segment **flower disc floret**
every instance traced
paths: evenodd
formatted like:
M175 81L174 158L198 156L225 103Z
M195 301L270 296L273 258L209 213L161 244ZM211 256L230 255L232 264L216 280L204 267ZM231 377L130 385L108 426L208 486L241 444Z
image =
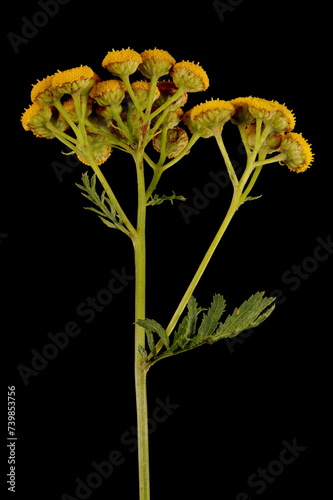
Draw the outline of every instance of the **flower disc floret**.
M51 85L63 93L73 94L71 93L88 93L96 82L100 80L100 79L89 66L81 66L64 71L60 71L53 76L52 83Z
M128 76L136 71L138 67L142 62L142 58L140 54L132 49L128 48L128 49L117 50L113 50L106 55L102 62L102 66L107 69L113 74L117 76Z
M312 152L311 145L307 141L301 134L297 133L290 132L284 136L284 138L279 149L281 153L285 155L285 158L282 163L286 164L289 169L298 173L302 172L309 168L313 161L314 156Z
M176 61L167 51L154 48L156 49L148 50L141 53L142 61L138 68L143 75L149 78L153 77L153 76L158 78L168 73L173 65Z
M206 90L209 86L209 79L207 74L200 65L192 62L186 61L180 61L182 62L175 63L171 69L170 74L176 86L183 88L185 92L193 92L202 91Z
M125 95L125 86L121 80L107 80L96 83L90 92L90 96L100 105L104 106L111 105L117 105L121 103Z

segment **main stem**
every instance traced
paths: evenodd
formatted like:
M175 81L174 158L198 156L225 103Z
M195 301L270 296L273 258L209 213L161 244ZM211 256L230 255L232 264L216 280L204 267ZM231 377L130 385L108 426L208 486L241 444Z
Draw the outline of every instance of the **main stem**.
M138 455L140 500L150 500L149 459L148 418L146 375L145 364L139 352L139 346L145 347L145 330L136 323L140 319L145 319L146 265L145 233L146 217L145 183L144 179L143 162L143 155L138 153L136 159L138 190L138 206L136 236L133 240L134 245L135 263L135 378L137 421Z

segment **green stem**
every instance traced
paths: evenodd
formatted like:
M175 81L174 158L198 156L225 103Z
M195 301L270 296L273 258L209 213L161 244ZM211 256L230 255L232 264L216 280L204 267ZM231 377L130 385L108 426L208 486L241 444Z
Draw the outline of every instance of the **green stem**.
M174 165L184 157L188 153L191 148L200 137L201 136L197 134L193 134L191 138L186 146L182 152L176 157L165 165L154 164L153 165L151 161L151 165L154 171L154 174L146 193L146 200L148 201L150 197L154 191L164 171Z
M163 168L159 167L156 167L154 171L154 174L150 184L146 192L146 201L148 201L155 189L163 173Z
M130 97L136 109L140 116L143 120L145 116L143 112L140 104L132 88L130 82L129 77L130 76L126 75L121 77L121 78Z
M137 420L138 455L139 471L139 478L140 500L150 500L149 469L149 447L148 424L147 391L146 382L147 371L145 363L142 358L139 349L140 346L145 347L145 330L136 323L140 319L145 319L146 265L145 232L146 216L145 182L144 177L143 154L138 153L136 159L138 191L138 206L136 236L133 242L134 246L135 266L135 377Z
M185 148L183 149L179 155L167 163L168 164L163 165L163 171L167 170L169 168L174 165L181 160L184 156L188 154L190 150L196 142L201 136L199 134L195 133L191 136L191 137Z
M221 225L208 249L187 289L174 314L166 330L167 335L171 334L196 287L215 251L221 239L233 217L240 205L240 201L241 193L238 188L236 188L227 213ZM159 342L157 345L157 352L159 349Z
M77 154L81 154L82 152L76 147L77 141L72 137L65 133L61 131L50 122L47 124L47 128L52 131L57 139Z
M166 152L167 136L168 132L168 128L165 126L163 127L162 128L160 138L160 156L157 166L159 166L163 165L167 156Z
M134 142L129 129L125 123L124 123L119 114L117 110L116 111L116 106L113 106L112 115L112 116L116 122L119 128L119 129L130 142L131 143L133 143Z
M227 152L220 132L214 135L224 160L230 178L234 187L238 186L238 179L235 172L231 161Z
M286 156L284 153L281 153L271 158L260 160L254 163L254 167L263 166L269 164L275 163L276 162L280 162L285 160Z
M257 166L259 167L256 167L248 184L245 190L242 195L241 200L241 202L244 202L251 191L254 185L257 180L260 173L262 169L262 166Z
M74 132L79 141L80 143L82 139L79 128L77 126L66 111L63 106L59 98L58 98L54 100L54 105L61 115L63 116Z
M158 80L158 77L154 76L152 76L150 80L150 85L148 99L146 109L145 108L146 122L147 122L151 120L150 115L153 103L155 99L155 92Z
M150 115L150 119L152 119L163 111L172 103L178 99L181 95L185 93L185 92L182 87L179 87L176 92L172 95L158 108ZM161 122L160 117L158 121L160 124Z

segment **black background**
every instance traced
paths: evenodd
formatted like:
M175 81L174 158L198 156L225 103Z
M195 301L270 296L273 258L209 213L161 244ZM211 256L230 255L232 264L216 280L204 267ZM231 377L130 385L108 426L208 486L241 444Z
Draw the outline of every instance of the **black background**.
M7 386L16 385L17 432L16 453L16 498L57 500L65 493L75 498L76 479L85 480L94 469L91 463L105 461L113 450L119 450L125 460L87 499L138 499L136 454L120 438L135 425L133 366L133 280L88 324L77 313L77 306L106 287L113 270L134 274L131 243L120 233L110 231L84 208L83 198L75 185L86 166L78 165L58 180L52 162L70 165L57 141L41 140L23 130L19 118L30 102L31 84L57 71L88 64L105 80L110 76L100 65L108 50L131 47L139 52L156 47L169 51L178 60L201 62L212 83L206 92L189 95L188 107L211 98L231 99L238 96L252 95L285 103L296 114L296 127L312 144L316 159L311 169L299 176L276 164L265 168L254 191L263 198L245 205L237 214L206 271L195 294L201 306L209 305L213 293L223 293L231 310L255 292L279 290L282 298L273 315L255 333L232 344L225 342L161 362L148 375L150 414L157 407L156 399L179 405L166 420L152 427L151 446L152 500L198 498L236 500L242 491L252 499L302 498L306 493L321 499L328 478L325 469L328 429L327 353L332 329L330 321L332 255L320 262L312 260L317 244L331 239L331 163L325 160L328 142L324 134L331 107L325 99L327 6L293 1L284 6L276 2L242 0L220 18L212 2L85 2L70 0L15 52L6 34L21 34L24 16L31 21L41 8L36 1L7 5L3 35L4 50L0 224L2 359L4 368L2 399L5 415ZM229 185L203 204L186 222L177 202L148 209L147 315L166 325L218 226L231 197ZM213 139L198 142L189 156L165 174L157 192L184 194L190 207L199 202L194 192L203 192L213 173L224 168ZM40 352L50 342L47 334L61 332L69 321L75 321L82 331L44 367L24 383L16 368L20 365L31 366L32 348ZM136 212L134 166L116 150L103 169L132 218ZM278 458L286 440L307 448L261 492L247 483L249 476ZM242 164L239 139L230 123L224 133L231 159ZM295 275L292 266L300 266L304 277L297 282L284 279ZM2 444L4 450L7 434L4 424ZM308 273L304 265L314 266Z

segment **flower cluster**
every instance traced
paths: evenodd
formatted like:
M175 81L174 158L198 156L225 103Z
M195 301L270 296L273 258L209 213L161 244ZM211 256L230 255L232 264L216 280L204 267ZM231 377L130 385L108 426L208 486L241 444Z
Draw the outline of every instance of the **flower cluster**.
M149 50L139 53L129 48L108 52L101 65L113 75L113 79L103 80L88 66L82 66L58 72L39 81L33 87L31 93L32 104L24 112L21 119L24 129L32 131L37 137L50 138L57 138L72 148L82 162L89 164L94 161L99 165L109 157L114 146L131 152L142 141L144 134L156 150L165 152L167 157L174 158L183 150L188 142L187 132L178 126L184 114L181 108L187 101L187 93L205 90L209 84L208 76L200 65L187 61L178 62L166 51L157 49ZM139 70L145 79L129 82L129 76ZM173 78L169 81L158 81L159 78L168 74Z
M184 119L192 133L198 133L205 138L220 135L225 122L229 120L245 131L244 138L249 149L264 153L265 155L278 152L278 161L287 165L290 170L297 172L302 172L310 166L313 160L312 148L300 133L291 133L295 126L295 118L293 113L284 105L277 102L255 97L246 97L244 98L236 98L230 101L214 100L197 105L185 114Z
M177 62L166 50L152 49L139 53L129 48L109 51L102 62L102 66L112 74L112 79L102 80L88 65L58 72L39 81L33 87L31 93L32 105L22 114L22 124L25 130L30 130L38 137L57 138L73 149L83 163L104 163L114 147L130 152L149 142L164 157L175 158L188 146L189 140L187 131L179 126L181 120L193 136L206 138L221 135L225 123L229 120L240 128L243 140L249 150L266 154L278 153L278 161L287 165L290 170L301 172L307 169L313 161L312 149L302 135L292 132L295 126L295 116L284 104L255 97L236 98L228 101L217 99L198 104L186 112L182 109L188 98L188 93L204 91L209 87L209 78L201 65L188 61ZM131 83L129 78L138 70L143 77ZM168 74L172 79L164 81L157 80Z

